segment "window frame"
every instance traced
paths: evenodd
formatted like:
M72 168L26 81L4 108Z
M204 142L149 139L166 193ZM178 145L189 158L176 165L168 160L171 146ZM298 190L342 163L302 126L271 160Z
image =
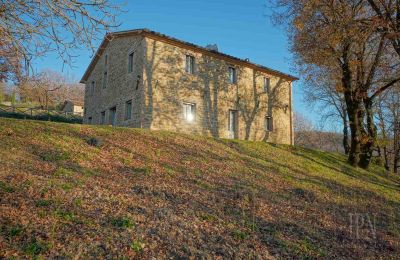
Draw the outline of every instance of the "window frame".
M95 91L95 81L93 81L95 80L91 81L90 86L90 95L94 95Z
M195 122L196 118L196 111L197 111L196 107L196 103L188 102L184 102L182 103L183 113L183 118L186 123L191 123ZM192 116L192 118L189 117L187 112L187 108L190 107L190 113Z
M270 78L268 77L264 77L264 83L263 81L264 87L263 85L264 91L265 93L270 94L270 83L271 85Z
M128 120L132 119L132 99L128 100L125 103L125 113L124 117L125 121ZM130 106L130 109L128 109L128 106ZM129 118L128 116L129 114Z
M232 84L236 85L238 80L237 72L237 68L234 66L233 65L229 65L228 68L228 75L229 83ZM232 71L232 76L231 74Z
M192 75L196 75L195 74L196 59L193 55L187 54L186 54L185 59L185 72Z
M267 132L273 132L274 130L274 125L273 116L265 116L264 129Z
M105 111L101 111L100 116L100 124L103 125L106 123L106 111L104 110Z
M103 75L102 88L105 89L107 88L108 78L108 53L105 54L104 66Z
M105 71L103 73L103 77L102 88L105 89L107 88L108 72L106 71Z
M132 73L134 69L133 62L134 64L134 59L135 51L131 51L128 55L128 73Z

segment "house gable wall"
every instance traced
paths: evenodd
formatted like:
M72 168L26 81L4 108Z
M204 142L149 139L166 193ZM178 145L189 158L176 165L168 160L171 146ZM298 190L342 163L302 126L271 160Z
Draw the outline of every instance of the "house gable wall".
M92 124L101 124L101 112L106 110L105 123L109 124L110 113L109 109L113 107L117 107L116 120L116 125L140 127L141 122L141 105L142 95L140 86L142 82L143 65L145 56L144 51L145 42L143 36L131 36L127 37L119 37L111 40L92 70L86 82L85 93L85 110L84 123L88 123L88 118L92 116ZM125 101L132 100L133 105L132 118L129 120L125 120ZM134 61L133 72L128 73L128 55L134 50ZM103 88L103 80L105 68L105 57L107 54L107 79L106 88ZM93 80L95 83L95 91L91 94L91 84Z

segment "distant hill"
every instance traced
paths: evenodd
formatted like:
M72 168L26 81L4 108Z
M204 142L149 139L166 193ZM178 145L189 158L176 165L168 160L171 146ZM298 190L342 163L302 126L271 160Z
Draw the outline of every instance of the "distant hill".
M339 133L331 132L326 132L318 131L312 130L314 131L301 131L295 132L295 145L318 150L330 152L344 153L343 142L343 135Z
M400 178L387 175L382 168L372 165L370 171L352 168L346 164L346 158L338 153L329 153L304 148L255 142L218 139L159 131L81 125L0 118L0 258L13 258L112 259L208 258L213 259L328 258L397 258L400 254Z

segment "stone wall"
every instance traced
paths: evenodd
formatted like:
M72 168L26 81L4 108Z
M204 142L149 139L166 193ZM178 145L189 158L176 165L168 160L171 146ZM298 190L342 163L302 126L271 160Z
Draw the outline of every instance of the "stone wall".
M229 138L231 134L228 130L230 108L239 111L239 139L260 140L278 143L291 144L291 82L281 78L268 74L215 57L197 51L193 48L175 45L157 38L137 36L115 38L110 42L88 78L86 85L85 100L85 123L92 116L92 124L100 124L101 111L106 111L106 123L109 124L109 109L116 106L117 110L116 125L147 128L155 130L165 130L208 135L216 137ZM185 121L183 117L183 106L184 102L196 104L196 116L192 122ZM195 57L195 71L193 75L185 72L185 64L186 54ZM237 72L238 84L230 84L228 78L228 66L236 67ZM132 119L125 120L125 104L126 100L132 100ZM108 63L107 67L108 77L107 87L103 90L102 83L106 53L108 57ZM273 116L274 130L270 132L265 131L265 119L266 115ZM131 51L135 51L134 60L134 69L132 73L128 73L128 56ZM263 83L264 77L270 78L271 88L269 93L265 93ZM96 84L95 91L91 94L90 85L93 80Z
M291 82L275 76L256 71L251 68L241 66L185 48L179 47L159 40L146 37L146 45L147 61L144 67L144 87L147 99L145 103L146 125L152 129L204 134L216 137L227 138L231 136L228 130L230 108L239 111L239 139L260 140L272 142L291 144L291 112L290 100ZM196 116L193 122L186 122L183 118L183 106L185 102L196 104ZM195 71L194 75L185 72L185 61L186 55L194 56L196 61ZM238 79L237 84L230 84L228 78L228 66L232 66L237 69ZM271 133L265 131L265 119L266 115L273 116L274 129ZM264 77L270 78L271 89L269 94L264 91Z
M126 101L131 100L133 104L140 104L143 95L142 91L143 65L145 56L144 52L145 48L145 41L143 37L139 36L132 36L128 37L119 37L114 39L107 45L106 49L90 74L86 83L85 94L85 113L84 122L88 123L90 117L92 117L92 124L101 124L101 112L105 110L105 124L110 124L110 108L116 107L116 125L123 126L129 126L140 127L141 110L140 105L133 106L132 117L130 120L125 120L125 107ZM133 72L128 73L128 55L134 50L134 61ZM103 89L103 80L105 68L105 58L107 54L107 79L106 87ZM91 94L91 82L95 81L95 90Z

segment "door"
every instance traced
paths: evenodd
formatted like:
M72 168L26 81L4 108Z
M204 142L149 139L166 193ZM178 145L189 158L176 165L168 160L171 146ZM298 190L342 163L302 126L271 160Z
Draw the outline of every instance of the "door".
M110 109L110 115L109 119L110 121L109 123L113 126L115 126L116 120L116 107L114 107Z
M230 110L229 113L229 126L230 138L237 139L238 137L238 111L236 110Z

